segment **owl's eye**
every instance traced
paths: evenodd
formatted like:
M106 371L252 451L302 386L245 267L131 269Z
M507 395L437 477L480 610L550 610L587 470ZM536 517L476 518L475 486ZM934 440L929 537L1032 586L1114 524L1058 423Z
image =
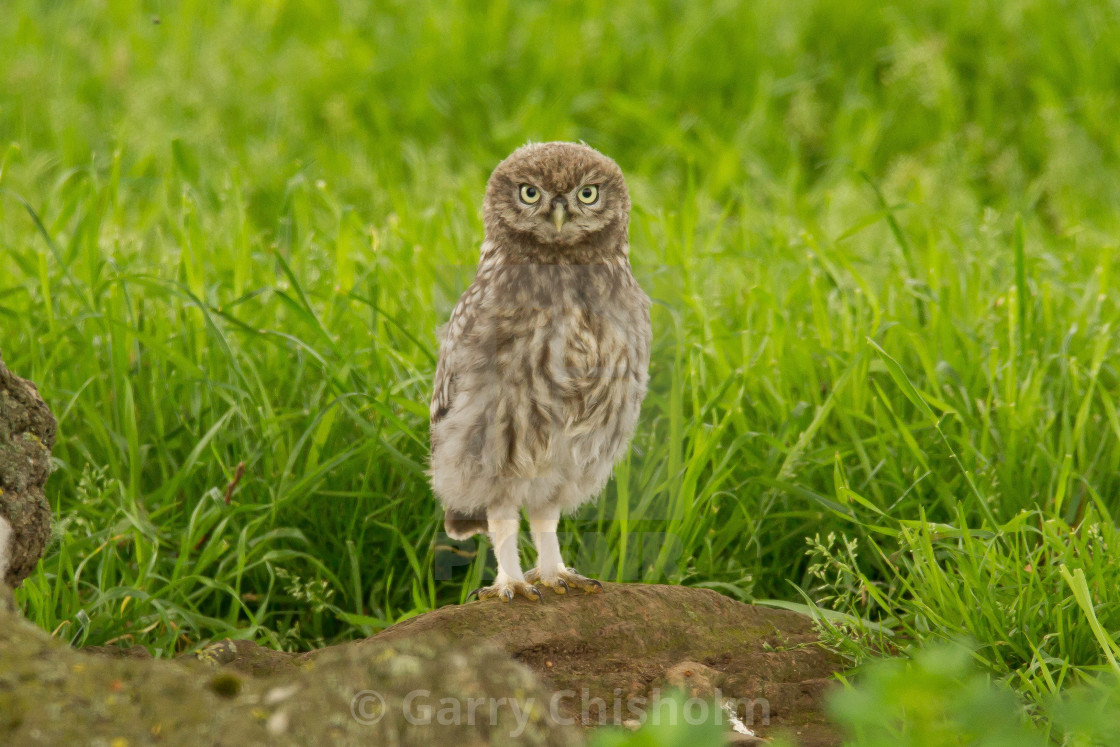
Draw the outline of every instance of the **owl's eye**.
M540 200L541 192L535 187L528 184L523 184L520 188L520 199L527 204L535 204Z
M598 198L599 194L598 187L594 185L586 185L581 187L577 194L579 201L584 204L593 204Z

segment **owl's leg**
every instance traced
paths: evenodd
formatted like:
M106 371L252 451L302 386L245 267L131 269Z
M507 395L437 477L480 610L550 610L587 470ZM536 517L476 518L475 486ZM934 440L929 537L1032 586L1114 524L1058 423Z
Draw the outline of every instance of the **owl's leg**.
M557 533L560 510L553 505L529 510L529 521L534 543L538 551L538 566L525 574L526 581L543 586L559 594L563 594L572 588L581 589L588 593L595 593L603 590L602 584L596 580L585 577L565 565L562 559Z
M493 585L474 590L467 597L477 594L480 600L497 598L504 602L510 602L516 596L521 596L532 601L540 601L542 597L540 591L525 580L522 574L518 554L518 536L520 521L520 516L517 508L507 509L490 509L487 513L488 530L498 567L497 576Z

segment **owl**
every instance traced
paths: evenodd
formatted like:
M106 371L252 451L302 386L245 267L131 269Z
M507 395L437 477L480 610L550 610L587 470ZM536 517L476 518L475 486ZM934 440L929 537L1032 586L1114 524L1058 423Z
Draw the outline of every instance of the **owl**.
M489 535L498 566L494 584L471 592L482 599L541 601L541 586L561 595L573 589L594 593L603 585L564 565L557 535L559 518L600 494L616 462L626 453L647 388L651 339L650 302L630 270L628 236L630 201L622 171L613 160L583 144L554 142L522 146L499 164L488 180L483 207L485 235L474 280L458 302L442 331L430 411L430 480L445 510L444 528L450 536L461 540L483 531ZM523 574L517 542L523 508L537 552L537 566Z

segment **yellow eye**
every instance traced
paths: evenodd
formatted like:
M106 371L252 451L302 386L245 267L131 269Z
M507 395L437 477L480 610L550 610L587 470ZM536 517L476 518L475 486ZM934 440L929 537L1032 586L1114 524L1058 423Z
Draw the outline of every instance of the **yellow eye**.
M524 183L520 188L520 199L527 204L535 204L540 200L541 192L535 187Z
M586 185L581 187L577 194L579 201L584 204L593 204L598 198L599 191L597 186L593 185Z

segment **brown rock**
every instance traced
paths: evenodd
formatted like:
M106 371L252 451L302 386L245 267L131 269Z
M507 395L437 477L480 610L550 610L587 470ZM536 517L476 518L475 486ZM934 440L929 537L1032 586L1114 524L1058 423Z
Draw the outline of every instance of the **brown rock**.
M11 587L17 586L30 574L41 557L50 537L51 511L43 489L50 472L50 451L54 444L57 423L33 384L11 373L0 359L0 516L9 526L0 525L0 540L7 533L6 547L0 547L0 565L6 564L2 579Z

